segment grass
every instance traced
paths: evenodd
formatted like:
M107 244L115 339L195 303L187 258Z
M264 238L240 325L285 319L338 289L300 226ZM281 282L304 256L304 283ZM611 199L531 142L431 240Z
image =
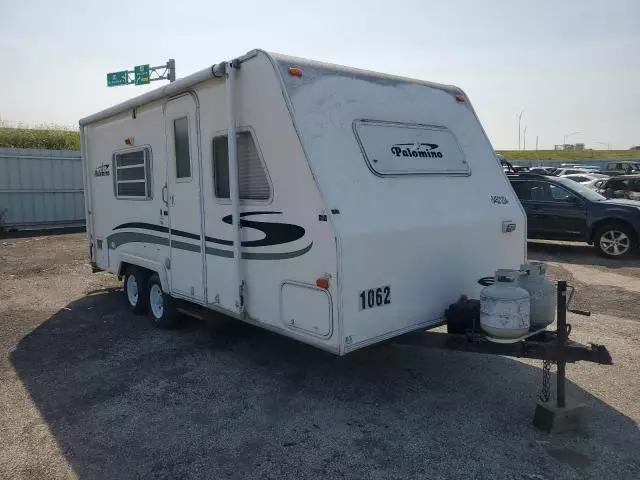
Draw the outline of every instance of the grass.
M497 151L501 154L508 160L568 160L591 159L628 158L640 159L640 150L599 150L571 151L539 150L537 151L529 150L522 151Z
M10 127L0 121L0 147L17 148L32 148L62 150L80 150L80 139L79 132L75 131L63 126L43 124L33 128L26 126L18 125L16 128Z

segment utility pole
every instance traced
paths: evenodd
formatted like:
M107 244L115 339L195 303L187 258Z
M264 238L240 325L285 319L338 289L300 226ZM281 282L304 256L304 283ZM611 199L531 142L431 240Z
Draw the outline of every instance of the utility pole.
M522 149L521 148L521 121L524 111L525 110L521 111L518 117L518 150Z
M539 136L536 136L536 151L538 151L538 144Z
M526 150L526 138L527 126L524 127L523 136L523 150Z
M603 145L607 147L607 150L611 150L611 144L607 142L595 142L598 144Z

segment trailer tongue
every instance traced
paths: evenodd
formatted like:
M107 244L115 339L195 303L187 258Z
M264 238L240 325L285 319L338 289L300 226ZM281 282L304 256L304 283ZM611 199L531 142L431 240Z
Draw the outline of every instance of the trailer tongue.
M567 405L566 396L566 364L584 361L605 365L613 365L612 357L605 346L591 343L586 345L570 340L571 326L566 320L566 311L580 315L589 316L590 312L567 308L572 295L567 300L567 290L573 291L573 287L568 286L566 281L558 281L557 286L557 326L555 332L544 329L533 330L519 338L507 340L491 338L485 333L472 328L466 333L450 333L427 331L410 333L394 339L393 344L451 350L543 360L543 381L536 408L533 423L537 428L550 432L554 432L576 428L581 425L585 410L583 405ZM556 389L556 405L551 402L550 381L550 371L552 362L557 364Z

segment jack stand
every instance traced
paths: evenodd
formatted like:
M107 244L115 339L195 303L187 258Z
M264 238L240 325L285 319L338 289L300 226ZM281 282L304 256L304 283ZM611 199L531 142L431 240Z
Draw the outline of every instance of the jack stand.
M566 360L563 355L557 361L557 376L556 380L557 392L555 406L548 397L537 403L533 421L534 426L549 433L556 433L569 430L575 430L582 427L586 414L586 406L581 404L567 406L565 390L566 378L565 372L566 368ZM559 281L557 287L557 342L562 346L566 345L572 327L566 323L567 300L567 282Z

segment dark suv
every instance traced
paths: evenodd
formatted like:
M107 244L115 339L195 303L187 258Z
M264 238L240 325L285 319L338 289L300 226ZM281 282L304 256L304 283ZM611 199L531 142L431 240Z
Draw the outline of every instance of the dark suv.
M636 161L617 161L615 162L610 162L606 163L600 171L601 173L609 175L623 175L636 174L640 173L640 163Z
M531 174L510 174L509 179L527 214L528 238L570 241L581 241L594 244L603 256L617 258L626 256L636 249L640 235L640 201L621 199L608 199L596 192L569 179Z
M627 175L621 176L611 177L600 182L596 187L596 191L607 198L624 198L634 200L640 200L640 175Z

